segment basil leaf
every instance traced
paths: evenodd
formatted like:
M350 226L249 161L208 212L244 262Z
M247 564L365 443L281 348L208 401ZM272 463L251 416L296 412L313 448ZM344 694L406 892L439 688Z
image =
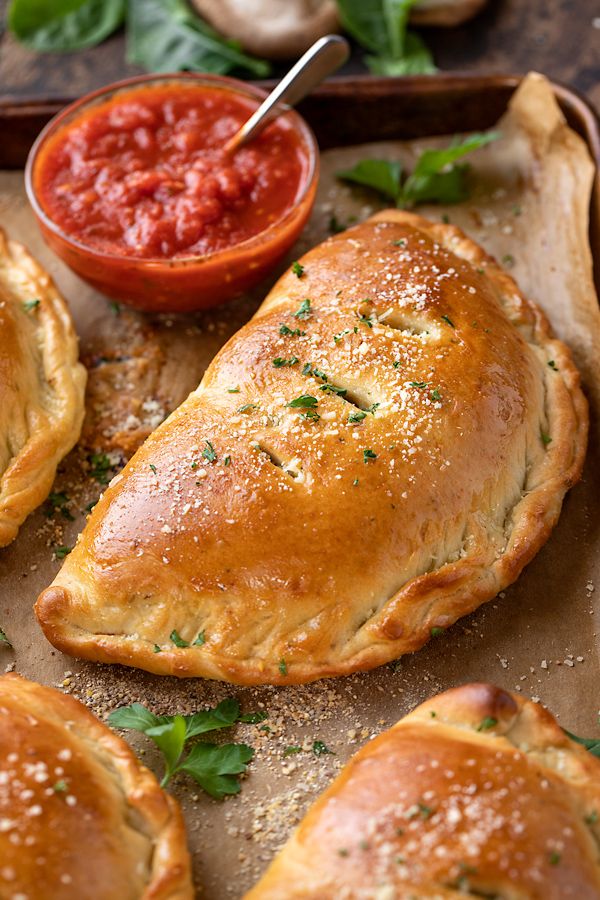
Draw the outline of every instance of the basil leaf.
M356 164L352 169L336 172L338 178L371 188L396 202L400 193L401 163L377 159L365 159Z
M186 738L186 722L183 716L176 715L169 718L168 722L146 729L145 734L150 737L163 753L167 764L167 770L164 781L166 782L172 774L183 751Z
M201 711L192 715L184 717L186 725L186 740L196 736L213 730L232 726L240 719L240 710L238 701L232 698L228 698L220 703L214 708Z
M161 717L157 716L140 703L134 703L127 707L121 707L111 712L108 718L108 723L114 728L137 730L145 733L148 729L161 724L166 721L166 717Z
M217 32L190 10L184 0L128 0L127 56L129 62L141 65L149 71L162 72L187 70L225 74L233 70L240 70L258 77L266 77L272 68L268 62L249 56L241 51L239 43L223 39Z
M437 71L430 52L420 37L407 29L410 10L418 0L338 0L338 9L341 21L344 27L357 41L374 55L368 55L365 60L369 68L374 74L395 76L414 74L429 74Z
M421 37L413 32L406 32L403 55L398 58L385 55L381 56L366 55L365 61L369 69L373 74L393 77L424 74L435 74L438 70L434 63L430 52Z
M387 22L383 15L381 0L338 0L338 13L343 28L355 38L361 45L378 54L383 53L390 50L390 42L388 38Z
M254 752L252 748L242 744L235 744L217 745L205 743L199 743L194 745L186 759L179 767L179 771L185 771L193 777L207 793L216 799L222 799L225 795L238 793L240 789L239 780L236 776L246 771L248 762L252 759Z
M499 132L489 132L485 134L473 134L461 142L455 142L445 149L423 151L412 173L407 179L403 186L399 205L411 206L417 203L430 202L452 203L460 202L468 197L468 191L466 177L469 165L463 164L456 165L457 161L469 153L499 138Z
M43 52L60 52L77 50L97 45L122 25L125 17L126 0L36 0L12 0L8 13L8 27L19 41L32 49Z

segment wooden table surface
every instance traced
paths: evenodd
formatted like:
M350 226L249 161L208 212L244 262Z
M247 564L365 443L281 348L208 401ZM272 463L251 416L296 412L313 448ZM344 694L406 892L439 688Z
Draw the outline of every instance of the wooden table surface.
M600 110L600 0L489 0L488 8L470 23L455 29L426 29L423 33L441 70L485 73L522 73L534 69L578 89ZM124 38L120 33L98 47L77 53L60 55L38 55L17 44L10 35L3 33L0 39L0 98L65 97L77 96L108 82L137 73L139 68L126 64ZM356 50L351 61L341 74L364 71L360 51ZM3 22L8 0L0 0L0 14Z

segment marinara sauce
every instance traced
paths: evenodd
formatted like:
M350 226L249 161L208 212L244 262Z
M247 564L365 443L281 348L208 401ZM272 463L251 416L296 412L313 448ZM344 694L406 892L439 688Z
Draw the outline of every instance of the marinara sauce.
M172 83L131 88L87 109L57 131L42 148L35 167L34 186L41 208L67 235L100 252L141 259L172 259L202 255L232 247L258 234L283 217L296 202L306 178L308 159L296 131L282 118L271 123L256 139L229 158L222 151L227 141L250 116L259 103L218 87Z

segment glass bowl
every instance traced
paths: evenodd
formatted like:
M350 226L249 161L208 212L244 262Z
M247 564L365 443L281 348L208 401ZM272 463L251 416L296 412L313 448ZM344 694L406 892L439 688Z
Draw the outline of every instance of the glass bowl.
M236 93L259 104L266 95L261 89L229 77L191 73L140 76L114 83L89 94L66 107L46 125L31 148L25 169L25 181L28 197L46 243L74 272L102 293L141 310L156 312L182 312L202 310L224 303L255 286L273 269L293 244L305 225L314 203L319 171L318 147L312 131L298 113L290 109L281 115L293 129L305 156L305 169L302 181L291 206L274 222L257 234L229 247L204 254L169 258L145 258L105 251L88 245L62 229L42 207L35 189L36 166L48 141L87 110L138 87L182 83L209 87Z

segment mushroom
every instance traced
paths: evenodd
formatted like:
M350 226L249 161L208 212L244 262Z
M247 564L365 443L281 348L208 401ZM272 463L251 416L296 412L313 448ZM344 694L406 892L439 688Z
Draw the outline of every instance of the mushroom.
M238 40L245 50L258 56L274 59L286 59L300 56L313 42L323 35L339 29L336 0L191 0L199 13L217 30L228 37Z
M299 57L316 39L325 34L338 31L340 27L336 0L191 0L198 12L218 31L227 37L239 41L245 50L258 56L273 59L285 59ZM410 22L417 25L450 26L457 25L474 16L485 4L487 0L418 0L410 15Z

